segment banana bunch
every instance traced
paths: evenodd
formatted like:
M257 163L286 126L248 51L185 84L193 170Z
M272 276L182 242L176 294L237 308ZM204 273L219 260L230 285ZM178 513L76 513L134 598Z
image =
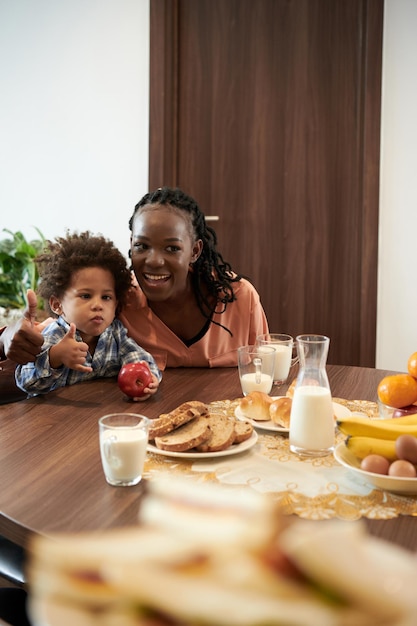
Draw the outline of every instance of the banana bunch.
M417 438L417 414L412 414L401 417L381 420L372 420L366 417L352 416L337 419L337 424L339 431L347 435L345 445L357 458L362 459L371 454L377 454L385 457L390 461L396 460L395 442L398 437L405 434L411 435Z

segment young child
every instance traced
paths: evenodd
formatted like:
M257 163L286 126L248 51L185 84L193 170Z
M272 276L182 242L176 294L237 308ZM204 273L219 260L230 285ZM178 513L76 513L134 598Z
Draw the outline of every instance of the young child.
M56 238L55 242L48 242L48 248L35 259L41 279L38 292L57 319L43 330L44 343L34 363L17 366L15 375L18 387L32 396L48 392L56 388L95 378L116 376L123 364L145 360L151 371L153 380L145 390L145 394L136 400L143 400L156 393L162 376L152 356L127 335L126 329L115 316L122 305L131 286L131 275L125 259L112 242L100 236L93 236L88 232L69 234L64 238Z

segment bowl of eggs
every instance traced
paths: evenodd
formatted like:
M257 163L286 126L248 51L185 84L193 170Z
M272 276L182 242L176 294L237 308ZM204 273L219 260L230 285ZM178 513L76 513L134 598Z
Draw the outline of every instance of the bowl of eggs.
M379 419L371 420L358 417L338 421L338 429L349 437L337 446L334 452L335 459L354 473L356 477L381 489L408 495L417 495L417 351L409 357L407 364L407 372L385 376L378 384L377 392Z
M395 440L396 458L387 458L379 454L370 454L361 459L351 452L344 442L338 444L334 451L334 457L340 464L347 468L358 478L380 489L404 495L417 495L417 473L416 469L417 459L417 437L409 435L401 435Z

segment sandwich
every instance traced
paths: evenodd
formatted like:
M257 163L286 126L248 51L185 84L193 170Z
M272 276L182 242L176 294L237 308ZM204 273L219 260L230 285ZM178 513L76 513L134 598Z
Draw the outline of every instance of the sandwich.
M282 516L270 499L249 490L224 489L213 484L201 485L188 481L175 479L151 483L141 506L138 527L98 532L35 538L30 545L29 572L31 605L38 614L60 615L60 622L46 621L51 626L63 626L65 615L77 613L79 626L313 626L402 626L417 623L417 602L414 597L414 583L417 567L414 556L396 551L384 565L380 555L383 542L369 539L363 524L333 521L311 522Z

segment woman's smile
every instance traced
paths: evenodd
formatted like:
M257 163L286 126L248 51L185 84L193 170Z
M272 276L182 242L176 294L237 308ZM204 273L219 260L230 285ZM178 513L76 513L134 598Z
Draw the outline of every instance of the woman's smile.
M165 281L169 280L170 276L170 274L156 274L144 273L143 275L145 279L146 280L150 282L156 282L156 283Z

